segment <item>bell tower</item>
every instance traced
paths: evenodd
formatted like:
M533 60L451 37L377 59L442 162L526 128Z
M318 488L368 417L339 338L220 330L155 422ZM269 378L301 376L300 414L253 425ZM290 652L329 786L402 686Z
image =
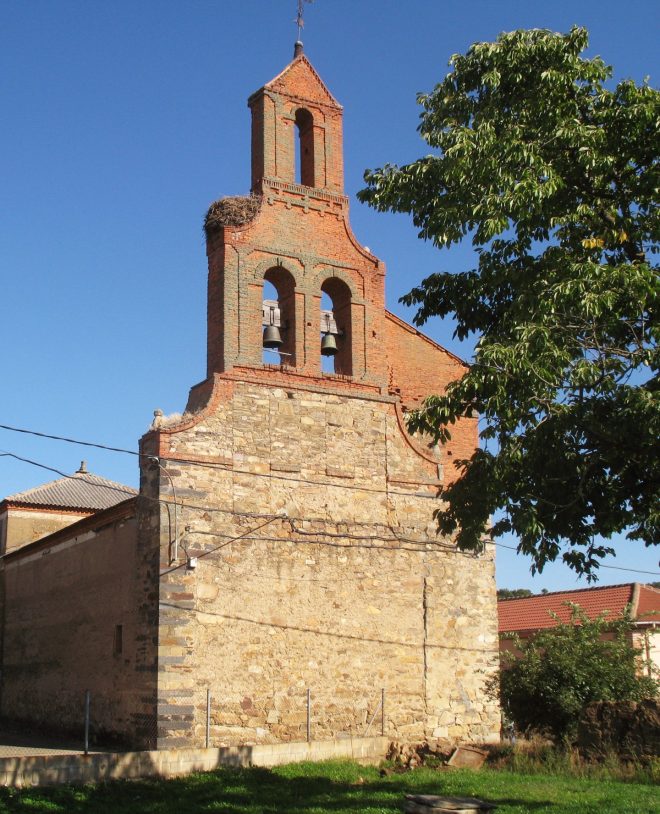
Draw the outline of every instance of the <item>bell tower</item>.
M295 184L311 189L343 195L342 108L330 93L302 51L298 48L299 54L283 72L250 97L248 103L252 113L252 192L261 194L273 184Z
M327 387L357 387L386 392L387 378L383 350L384 318L384 264L356 241L351 229L348 216L349 206L343 184L342 106L333 97L302 50L302 44L297 42L293 60L273 79L249 97L248 103L252 115L250 196L222 198L210 207L205 223L209 264L207 377L219 374L240 377L248 372L273 380L286 375L289 382L313 379ZM329 371L322 357L333 359L334 371Z

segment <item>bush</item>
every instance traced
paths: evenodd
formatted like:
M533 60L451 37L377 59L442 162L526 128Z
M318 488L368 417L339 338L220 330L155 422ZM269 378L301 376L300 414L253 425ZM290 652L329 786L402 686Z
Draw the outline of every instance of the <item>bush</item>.
M520 655L505 653L500 678L500 695L503 711L515 724L520 731L546 734L556 742L575 738L580 713L587 704L594 701L640 700L658 696L658 682L652 677L640 674L641 652L632 646L630 639L632 623L628 615L615 621L607 621L604 615L591 621L578 606L572 606L571 620L565 624L558 621L556 626L540 632L528 641L515 641Z

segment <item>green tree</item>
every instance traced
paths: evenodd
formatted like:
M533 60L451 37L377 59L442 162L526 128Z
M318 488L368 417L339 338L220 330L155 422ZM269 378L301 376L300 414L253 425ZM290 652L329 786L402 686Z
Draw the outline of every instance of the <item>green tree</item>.
M587 704L594 701L640 700L658 695L658 684L654 678L639 673L641 654L630 642L631 621L629 616L608 623L605 614L591 621L577 605L572 605L571 621L539 632L534 638L524 641L514 638L519 650L519 657L510 652L503 652L500 679L500 699L504 713L522 731L534 731L550 735L557 741L575 736L580 713Z
M532 591L528 589L513 589L501 588L497 590L497 599L505 599L522 598L529 597L533 595Z
M360 199L380 210L410 213L421 237L442 248L470 239L475 249L475 268L458 273L436 272L402 299L419 307L414 321L421 326L432 316L455 316L457 337L479 336L471 369L442 395L432 396L410 419L411 428L445 441L459 416L480 414L484 448L460 464L462 477L442 492L445 507L436 513L441 532L456 533L459 547L478 550L492 514L498 512L493 535L513 532L538 571L563 552L563 560L578 572L592 576L600 558L610 551L606 538L623 531L648 545L660 542L660 415L658 365L659 269L650 262L660 239L658 149L660 137L660 92L627 80L611 88L604 86L612 72L601 60L580 56L589 41L585 29L575 28L565 36L540 29L502 34L495 43L478 43L450 60L451 72L429 95L420 95L420 134L435 152L402 168L392 165L366 172Z

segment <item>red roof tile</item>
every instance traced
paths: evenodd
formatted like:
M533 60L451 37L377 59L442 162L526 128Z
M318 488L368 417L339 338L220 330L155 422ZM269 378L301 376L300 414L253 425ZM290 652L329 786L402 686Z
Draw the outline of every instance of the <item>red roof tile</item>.
M550 612L555 613L562 622L570 620L571 610L567 602L579 605L589 618L595 618L607 611L607 618L619 618L625 607L633 601L635 583L557 592L521 598L502 600L498 601L499 633L527 631L553 627L556 623ZM653 611L660 611L660 591L648 586L639 585L639 618L654 619L649 614Z
M637 618L641 621L657 621L660 625L660 590L648 585L640 585L639 598L637 614Z

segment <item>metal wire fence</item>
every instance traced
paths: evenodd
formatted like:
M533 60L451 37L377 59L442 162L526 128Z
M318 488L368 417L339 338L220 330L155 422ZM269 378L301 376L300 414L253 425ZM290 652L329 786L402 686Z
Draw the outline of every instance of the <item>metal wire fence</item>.
M325 740L385 735L387 730L385 689L372 690L361 694L339 688L335 692L317 691L312 687L290 689L262 698L255 695L229 694L221 689L209 686L186 689L161 690L157 703L115 721L107 715L113 700L87 690L70 711L66 720L49 721L43 712L41 720L14 720L10 718L0 721L0 756L158 748L210 748L266 743Z

